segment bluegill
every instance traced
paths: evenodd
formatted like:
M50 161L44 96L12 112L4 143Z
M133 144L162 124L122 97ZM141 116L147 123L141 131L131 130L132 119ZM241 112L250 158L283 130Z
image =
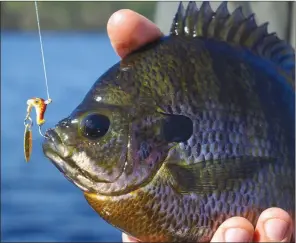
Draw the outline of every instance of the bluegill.
M190 2L185 10L181 2L174 18L169 36L163 37L132 53L111 68L97 80L84 99L72 113L47 132L43 147L44 153L68 179L81 189L90 205L107 222L141 241L179 241L204 242L209 241L220 224L231 216L243 216L255 225L259 215L264 209L275 206L287 210L293 217L295 213L295 85L295 53L292 47L267 30L267 24L258 27L253 16L245 17L240 7L230 14L225 2L214 13L206 1L198 10L194 2Z

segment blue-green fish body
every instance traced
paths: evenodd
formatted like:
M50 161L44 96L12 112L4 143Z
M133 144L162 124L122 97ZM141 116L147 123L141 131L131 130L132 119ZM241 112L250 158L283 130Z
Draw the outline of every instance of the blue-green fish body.
M226 219L232 216L244 216L255 225L257 218L264 209L275 206L282 208L294 215L295 197L295 100L294 81L295 57L294 50L275 35L267 33L267 25L257 26L252 15L246 19L239 8L230 15L224 2L214 14L206 1L198 11L195 4L190 2L185 12L181 3L177 12L169 35L145 46L125 58L100 77L80 104L69 117L58 123L55 129L48 131L43 151L65 175L83 191L89 203L106 221L125 232L142 241L209 241L218 226Z

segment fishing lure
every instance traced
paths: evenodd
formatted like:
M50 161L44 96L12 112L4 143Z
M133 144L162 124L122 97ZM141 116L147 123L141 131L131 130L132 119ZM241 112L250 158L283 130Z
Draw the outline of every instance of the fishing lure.
M39 132L41 136L45 137L42 132L41 130L41 126L45 123L44 115L48 104L49 104L53 101L50 99L45 100L41 98L32 98L27 101L27 115L26 115L24 123L25 127L24 138L24 148L25 160L28 162L30 160L32 149L32 131L33 121L31 117L30 118L30 114L33 108L35 108L36 114L36 122L39 128Z
M43 65L47 95L48 99L46 100L45 100L41 98L32 98L28 100L27 101L27 114L25 118L24 124L25 128L24 135L24 153L26 162L28 162L30 159L32 151L32 131L33 121L31 117L30 118L30 114L33 108L35 108L36 114L36 122L39 128L39 132L41 136L45 137L41 131L41 127L45 122L44 116L48 103L49 105L52 101L49 97L46 69L44 58L44 56L40 26L37 1L34 1L36 14L37 23L40 43L41 53Z
M26 124L25 124L24 141L24 153L26 162L28 162L30 159L31 154L32 150L32 129L31 131L32 120L28 120L31 122Z

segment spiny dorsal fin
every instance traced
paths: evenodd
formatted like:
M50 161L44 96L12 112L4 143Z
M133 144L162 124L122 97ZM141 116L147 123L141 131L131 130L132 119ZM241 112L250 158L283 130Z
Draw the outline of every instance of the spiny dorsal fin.
M243 15L241 7L238 8L230 14L227 7L227 2L222 2L215 13L211 8L209 2L205 1L202 4L200 9L198 9L195 2L191 1L188 5L186 11L181 1L173 21L170 32L170 35L183 35L187 36L212 38L241 46L246 47L259 56L269 60L273 62L288 74L294 81L295 77L295 51L288 43L278 38L275 33L268 33L267 27L268 23L257 25L253 14L247 17Z

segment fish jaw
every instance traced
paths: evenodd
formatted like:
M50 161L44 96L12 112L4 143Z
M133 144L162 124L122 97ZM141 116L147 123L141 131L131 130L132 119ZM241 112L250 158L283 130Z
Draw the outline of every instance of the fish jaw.
M75 185L80 189L85 192L92 191L93 189L93 185L92 181L85 179L82 180L81 172L77 166L70 159L72 154L74 150L74 147L65 146L62 141L58 133L55 129L51 129L46 132L44 141L42 145L43 151L44 154L65 177L68 180Z
M62 173L66 173L69 169L70 168L66 168L67 164L63 158L65 158L71 155L64 145L63 144L60 137L57 132L53 129L51 129L47 131L45 135L45 139L42 145L44 154L46 155Z

